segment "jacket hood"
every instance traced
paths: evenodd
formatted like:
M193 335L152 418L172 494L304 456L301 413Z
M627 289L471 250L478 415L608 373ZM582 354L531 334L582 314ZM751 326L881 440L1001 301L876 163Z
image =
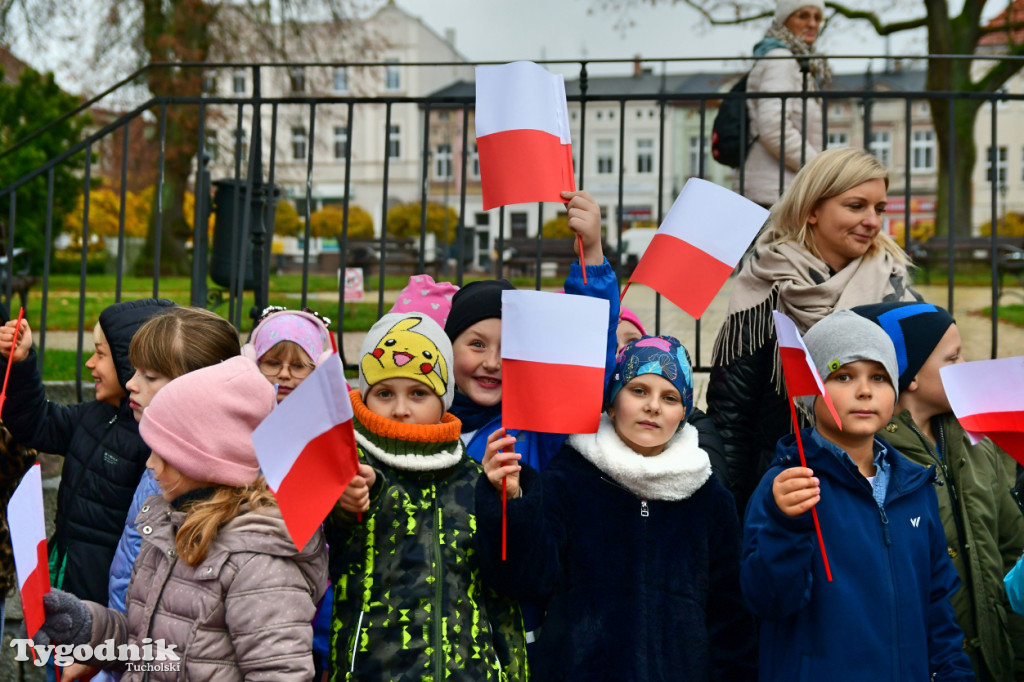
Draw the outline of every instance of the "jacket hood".
M164 299L147 298L113 304L104 309L99 317L99 323L109 346L121 387L126 390L126 383L133 375L135 371L130 361L129 352L131 341L137 331L146 321L176 305L172 300Z

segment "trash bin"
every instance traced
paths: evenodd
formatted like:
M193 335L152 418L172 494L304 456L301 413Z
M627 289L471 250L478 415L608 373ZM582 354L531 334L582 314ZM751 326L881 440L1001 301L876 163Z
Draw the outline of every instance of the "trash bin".
M213 203L216 216L209 273L212 280L221 287L231 287L232 276L237 277L239 265L237 257L245 258L243 290L254 290L257 276L252 257L252 234L255 227L261 223L265 230L262 267L258 275L261 279L269 274L276 207L276 203L280 194L280 188L260 183L253 183L250 207L249 230L244 229L245 200L247 180L221 179L213 182L215 189Z

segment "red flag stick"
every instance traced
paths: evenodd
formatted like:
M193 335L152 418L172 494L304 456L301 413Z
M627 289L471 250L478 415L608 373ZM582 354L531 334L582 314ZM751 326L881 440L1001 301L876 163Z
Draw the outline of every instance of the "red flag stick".
M832 575L824 544L817 512L816 506L811 508L813 521L817 536L825 570L828 581L832 582ZM794 399L788 399L791 415L793 421L797 444L800 457L801 466L807 467L804 450L800 433L800 429L796 413Z
M24 308L20 307L11 347L4 379L2 389L0 389L0 415L2 415L2 411L6 398L6 394L11 366L13 363L13 356L17 343L20 330L20 324L24 317Z
M579 234L577 234L577 241L579 253L579 261L582 272L583 284L587 286L587 277L585 263L584 259L583 244L582 236Z

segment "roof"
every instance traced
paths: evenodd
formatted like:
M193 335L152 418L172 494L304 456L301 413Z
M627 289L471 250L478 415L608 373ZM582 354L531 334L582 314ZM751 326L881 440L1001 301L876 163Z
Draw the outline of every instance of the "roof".
M982 35L978 41L978 47L984 47L1013 45L1024 42L1024 28L1019 27ZM995 28L1011 26L1018 24L1024 24L1024 0L1014 0L1000 14L987 24L984 28Z

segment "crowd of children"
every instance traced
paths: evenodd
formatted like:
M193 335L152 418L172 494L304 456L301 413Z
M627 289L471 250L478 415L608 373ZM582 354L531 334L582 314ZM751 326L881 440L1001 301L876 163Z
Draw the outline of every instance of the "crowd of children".
M618 279L602 253L600 210L587 192L565 192L570 228L579 236L584 264L573 264L564 291L608 301L603 411L597 433L568 435L502 428L502 293L515 287L506 280L483 280L459 288L418 274L364 338L351 397L359 469L322 526L301 549L294 545L256 459L251 433L335 348L327 320L310 311L268 309L242 347L236 329L213 313L150 298L104 309L94 330L95 352L86 364L96 385L96 400L67 407L45 400L28 322L0 326L0 370L12 369L3 421L16 443L65 456L49 564L54 588L44 599L46 637L75 646L162 640L177 647L178 665L143 670L120 661L82 660L64 669L64 679L103 679L332 680L914 680L1019 679L1024 671L1024 624L1006 596L1024 603L1024 569L1014 567L1024 548L1024 518L1009 494L1017 473L1011 459L987 440L973 445L953 416L938 370L961 359L959 331L949 313L931 304L894 301L832 312L811 326L804 337L839 422L820 396L801 404L807 427L780 439L774 459L739 518L715 425L694 406L691 359L672 336L650 336L637 316L619 305ZM566 391L555 377L538 391Z

